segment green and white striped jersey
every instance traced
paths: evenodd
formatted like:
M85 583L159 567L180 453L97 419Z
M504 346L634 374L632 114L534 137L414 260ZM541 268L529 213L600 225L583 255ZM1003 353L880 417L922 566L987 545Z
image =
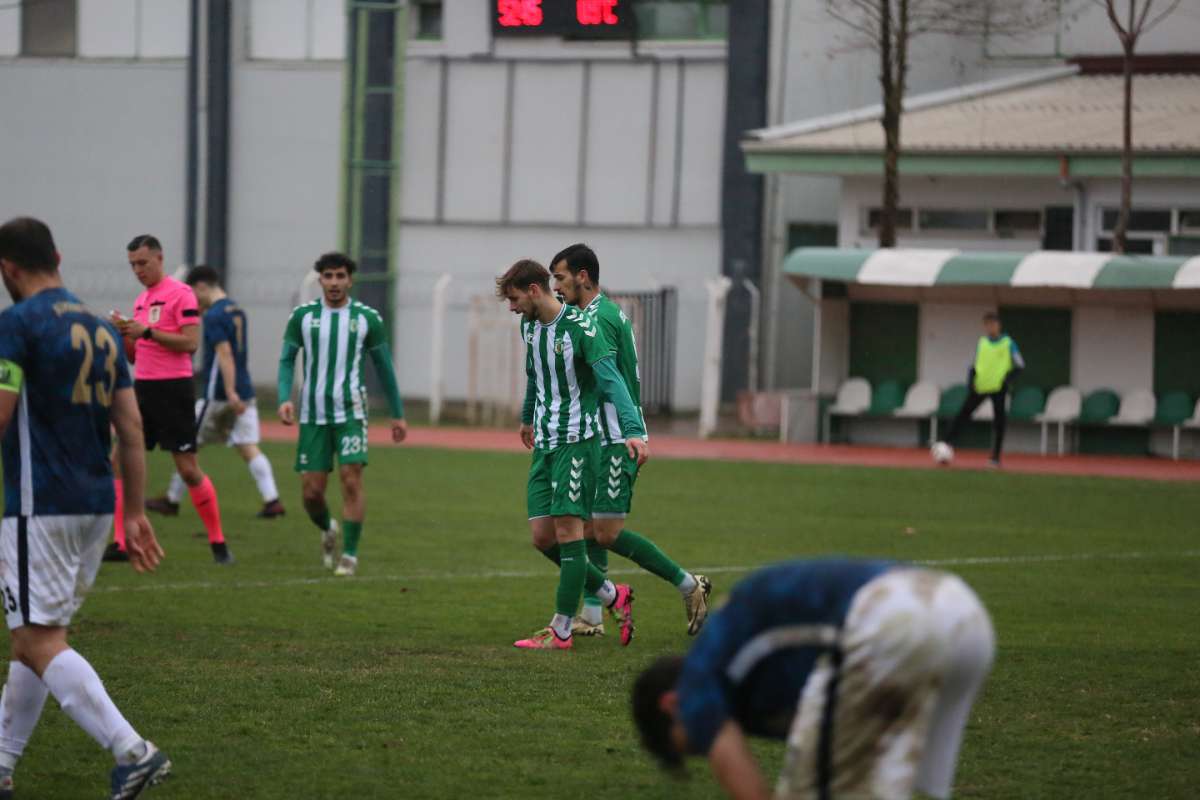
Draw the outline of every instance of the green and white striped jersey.
M387 341L382 318L377 310L354 300L339 308L328 308L321 299L294 308L284 333L284 341L302 349L304 354L304 376L300 396L299 422L307 424L337 424L352 419L366 419L367 395L363 380L363 356L365 352Z
M642 423L642 428L646 428L640 402L640 374L634 333L631 321L617 303L600 292L584 310L587 315L600 329L615 350L617 366ZM601 446L624 443L625 439L621 427L616 407L613 403L606 401L600 407L598 413L598 434Z
M533 426L535 448L552 451L559 446L585 440L595 436L599 393L592 365L614 352L603 332L581 310L564 304L558 315L552 322L544 324L537 320L522 322L522 334L526 344L526 370L534 392Z

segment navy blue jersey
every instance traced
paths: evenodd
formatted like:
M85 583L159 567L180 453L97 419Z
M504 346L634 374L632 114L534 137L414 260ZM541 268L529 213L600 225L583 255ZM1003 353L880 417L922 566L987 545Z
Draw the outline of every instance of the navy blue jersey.
M25 373L17 409L2 442L6 516L76 515L113 513L114 506L113 475L110 459L110 414L115 391L132 386L121 338L110 323L95 316L69 290L59 288L44 290L0 313L0 362L12 362Z
M694 753L706 755L723 723L733 718L747 734L782 739L787 737L804 686L819 655L833 649L855 593L865 584L894 566L892 562L843 559L790 561L757 571L736 585L726 605L710 617L685 661L677 687L680 717L687 734L689 747Z
M236 372L235 389L240 399L247 400L254 397L254 391L247 365L247 321L244 311L228 298L222 298L213 304L203 316L204 348L203 369L204 399L224 401L228 399L216 356L216 346L222 342L228 342L232 352Z

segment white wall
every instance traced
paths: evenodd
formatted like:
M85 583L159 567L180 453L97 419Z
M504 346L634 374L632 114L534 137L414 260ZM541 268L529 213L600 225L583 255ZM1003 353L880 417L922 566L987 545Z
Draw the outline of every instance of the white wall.
M820 337L818 363L814 366L817 373L817 391L823 394L834 394L845 379L849 377L849 301L844 299L823 300L818 316Z
M980 320L985 312L995 308L985 303L963 304L924 303L919 309L918 360L918 380L933 382L942 389L955 384L964 383L975 354L975 346L981 334Z
M1111 388L1121 396L1126 392L1139 389L1153 390L1154 314L1152 309L1143 307L1083 306L1073 309L1071 373L1072 383L1085 393L1100 388Z

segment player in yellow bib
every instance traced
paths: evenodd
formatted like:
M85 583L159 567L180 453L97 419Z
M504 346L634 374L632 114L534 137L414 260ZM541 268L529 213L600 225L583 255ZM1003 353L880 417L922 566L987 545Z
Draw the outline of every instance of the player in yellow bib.
M1006 400L1012 382L1024 368L1025 363L1017 345L1009 336L1003 333L999 315L994 312L987 312L983 318L984 335L978 340L975 358L968 374L968 396L941 444L952 445L962 427L984 400L990 400L994 411L993 434L993 444L989 465L999 468L1007 416Z

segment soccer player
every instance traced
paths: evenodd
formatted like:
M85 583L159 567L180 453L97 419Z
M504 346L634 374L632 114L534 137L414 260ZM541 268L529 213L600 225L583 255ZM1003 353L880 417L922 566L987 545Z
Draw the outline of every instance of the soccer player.
M641 419L616 366L613 349L601 329L579 310L561 303L550 290L550 273L534 260L520 260L497 280L497 295L508 302L509 310L522 316L522 334L526 344L527 384L519 434L525 447L533 450L527 488L527 509L534 546L561 568L554 614L548 626L514 645L523 649L569 649L573 646L572 620L584 589L597 595L619 623L622 644L627 646L633 637L632 590L628 585L615 585L588 561L584 537L584 522L590 518L599 466L599 449L596 434L598 401L603 397L614 404L629 456L640 466L649 456Z
M888 562L839 559L788 562L759 570L734 587L727 605L714 613L686 657L661 657L636 680L633 690L633 715L645 747L666 766L679 767L685 755L706 755L714 775L731 797L748 800L771 796L747 743L748 735L787 740L787 751L774 794L776 798L847 797L907 799L915 789L937 798L949 798L962 735L972 704L990 669L994 651L994 633L986 610L965 582L950 574Z
M253 384L247 366L248 329L245 312L228 298L221 285L219 273L210 266L200 265L190 269L185 282L192 288L203 314L204 357L202 374L205 381L204 397L196 402L197 448L211 441L221 441L236 448L247 465L263 500L263 506L256 516L260 518L275 518L284 514L270 462L259 448L260 430ZM186 485L177 471L172 475L166 497L147 499L147 509L172 516L177 515Z
M297 421L296 407L291 400L296 355L303 350L305 375L300 391L300 430L295 470L301 474L303 503L307 514L322 533L323 560L327 569L334 566L337 529L325 500L327 481L336 454L343 497L342 553L334 574L341 577L355 575L366 504L362 472L368 462L367 395L363 380L363 354L368 355L384 388L391 417L391 441L401 444L407 436L407 425L383 320L378 311L349 297L356 265L347 255L331 252L322 255L314 264L322 291L322 298L294 309L285 330L278 379L281 421L288 426Z
M143 422L146 449L150 450L157 446L172 453L176 469L187 486L190 498L205 527L215 562L226 566L234 561L223 534L217 493L209 477L201 470L196 453L195 398L191 357L200 344L199 311L195 295L188 285L164 274L162 247L158 239L150 235L138 235L127 244L128 260L136 278L146 289L136 298L133 320L113 312L112 320L126 340L126 352L133 351L135 366L135 390Z
M68 626L96 577L114 510L113 475L109 459L110 424L116 429L125 484L125 534L130 560L137 571L153 570L164 556L143 511L144 461L141 423L118 333L65 288L58 268L60 261L50 230L39 220L18 217L0 227L0 273L15 304L0 314L0 431L4 479L4 513L0 528L0 598L10 632L11 658L0 704L0 799L13 797L13 772L39 719L48 694L53 694L65 713L116 758L111 775L111 798L133 798L168 774L172 765L164 753L138 734L114 704L93 667L67 643Z
M996 312L990 311L983 315L984 334L977 343L975 359L968 373L968 396L943 440L934 445L935 449L953 445L962 427L984 400L990 400L993 408L993 444L989 465L999 468L1007 417L1006 399L1012 383L1025 367L1025 362L1015 342L1003 332L999 316Z
M600 471L591 520L585 523L588 558L603 574L607 574L607 551L612 550L675 586L682 594L689 635L698 633L707 615L711 583L706 576L690 574L673 561L648 538L623 527L631 508L633 491L639 468L636 460L627 453L615 404L606 400L599 409L597 432L600 448ZM644 428L645 424L640 405L640 373L632 323L618 305L600 291L598 258L586 244L573 244L555 255L551 263L556 289L568 304L582 309L614 348L616 365ZM572 621L573 632L585 635L604 635L600 600L590 593L585 596L581 617Z

